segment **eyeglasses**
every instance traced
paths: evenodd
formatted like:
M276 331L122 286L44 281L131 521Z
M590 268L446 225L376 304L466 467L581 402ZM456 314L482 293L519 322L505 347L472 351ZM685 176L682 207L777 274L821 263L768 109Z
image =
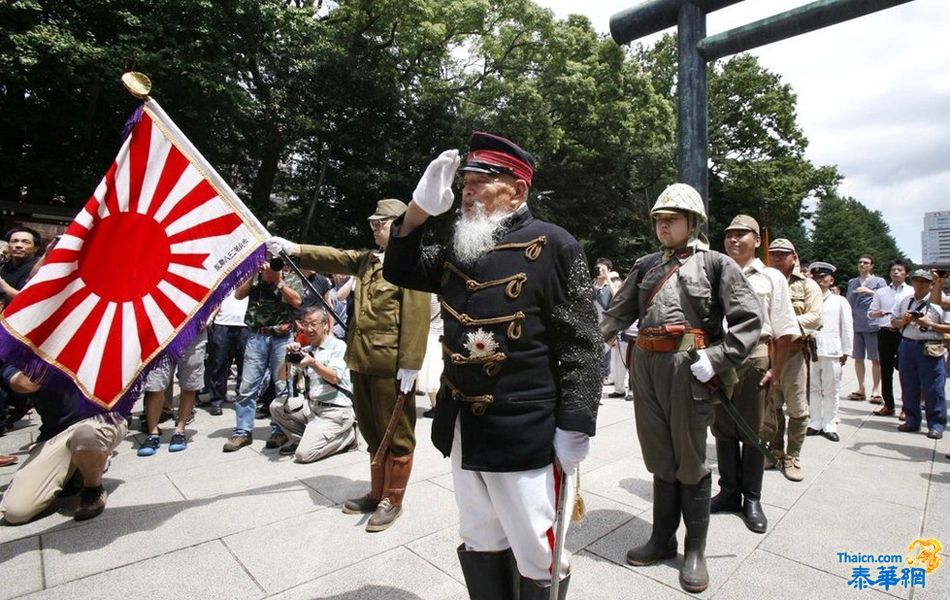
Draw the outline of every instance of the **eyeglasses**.
M383 219L379 219L371 220L370 223L372 230L377 231L382 230L386 224L394 220L390 218L385 218Z
M300 328L310 330L320 329L325 323L325 321L320 320L318 321L299 321L297 322Z

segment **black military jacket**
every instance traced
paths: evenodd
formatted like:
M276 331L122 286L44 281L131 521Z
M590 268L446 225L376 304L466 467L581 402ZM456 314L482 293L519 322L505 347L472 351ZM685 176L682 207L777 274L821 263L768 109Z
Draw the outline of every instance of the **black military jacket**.
M554 426L594 435L597 409L602 389L599 362L600 345L588 268L582 247L564 229L534 218L525 206L511 217L507 229L492 249L471 266L462 267L447 246L421 246L422 227L403 237L398 237L402 218L395 222L384 266L384 277L396 285L441 294L444 325L443 347L444 363L443 381L432 431L433 442L446 457L450 454L457 415L460 419L463 469L502 472L518 471L544 467L552 462Z

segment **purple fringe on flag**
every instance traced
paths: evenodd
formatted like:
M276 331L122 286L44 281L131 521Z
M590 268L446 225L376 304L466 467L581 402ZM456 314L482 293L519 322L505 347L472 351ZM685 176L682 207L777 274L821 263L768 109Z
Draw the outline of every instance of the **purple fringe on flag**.
M177 361L202 329L212 313L233 290L262 266L266 259L266 247L262 244L230 273L212 293L190 321L184 324L172 340L139 375L109 412L87 399L80 403L80 416L87 417L114 411L126 417L138 399L148 373L159 365L172 363ZM32 380L40 384L45 388L65 394L79 393L76 383L72 377L38 357L28 346L9 333L6 328L0 327L0 354L4 359L4 364L14 364Z
M139 105L129 118L124 126L121 136L121 140L124 141L131 133L134 128L141 120L143 113L143 105Z

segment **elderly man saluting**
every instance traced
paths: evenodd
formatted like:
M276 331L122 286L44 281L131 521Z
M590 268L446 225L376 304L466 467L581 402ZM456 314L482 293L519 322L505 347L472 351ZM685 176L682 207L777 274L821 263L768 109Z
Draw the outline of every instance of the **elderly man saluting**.
M463 544L457 550L471 599L548 598L553 574L567 572L567 559L555 564L553 531L561 472L554 463L555 456L566 474L571 474L587 453L601 393L600 352L588 265L580 244L562 228L535 218L526 204L534 173L532 156L510 140L492 134L475 132L463 167L461 211L450 244L421 247L422 226L430 217L450 210L455 196L450 188L460 161L457 150L446 151L429 165L414 193L405 217L395 221L384 273L394 284L441 294L444 319L444 388L437 404L432 436L434 443L451 462ZM567 578L559 580L559 597L566 597ZM512 554L518 571L510 569Z

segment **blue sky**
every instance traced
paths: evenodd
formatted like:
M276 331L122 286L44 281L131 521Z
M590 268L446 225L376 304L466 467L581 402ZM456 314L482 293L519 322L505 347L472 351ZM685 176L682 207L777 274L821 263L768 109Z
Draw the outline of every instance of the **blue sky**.
M799 122L810 142L807 157L818 165L835 164L845 178L840 192L855 198L873 210L880 210L902 251L915 261L920 261L924 211L950 210L950 10L950 0L916 0L906 4L750 51L768 69L779 74L797 92ZM802 0L746 0L707 16L707 33L714 34L809 3ZM599 0L593 3L564 0L535 0L541 5L551 8L559 19L576 12L588 16L597 30L608 33L610 15L638 4L642 0Z

